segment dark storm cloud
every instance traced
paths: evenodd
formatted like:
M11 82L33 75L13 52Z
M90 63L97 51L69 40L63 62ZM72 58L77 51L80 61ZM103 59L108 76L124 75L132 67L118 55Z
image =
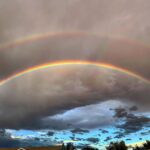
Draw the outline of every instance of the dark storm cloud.
M125 134L120 132L115 136L114 137L114 138L119 139L125 137Z
M0 77L3 78L7 77L11 74L18 72L26 68L43 63L59 60L70 59L75 59L99 61L110 63L136 72L150 79L150 48L142 44L138 44L138 41L145 41L149 43L150 27L149 15L150 11L149 7L150 5L150 1L148 0L143 1L139 0L128 1L124 0L116 0L112 3L104 0L94 0L96 1L85 0L81 1L77 0L56 1L50 0L40 1L42 0L32 0L29 2L25 1L13 0L13 2L8 0L0 0L0 18L1 22L0 33L0 43L2 44L29 35L51 32L82 32L95 33L100 35L102 37L79 34L60 36L60 35L42 39L37 41L24 43L24 44L16 47L13 45L8 48L1 47L0 56ZM128 38L135 39L135 42L128 40ZM125 39L120 39L125 36Z
M73 119L73 114L68 118L70 119L63 121L59 116L57 120L55 115L63 114L65 116L65 112L74 108L84 106L91 104L95 104L101 102L111 99L116 99L126 103L135 103L140 106L139 108L143 107L149 109L149 105L148 101L150 96L150 86L143 81L115 71L94 66L86 65L73 65L69 66L63 66L55 67L29 73L13 80L4 85L0 87L0 127L10 128L21 129L19 128L34 129L50 128L53 129L64 129L68 128L68 123L78 125L78 127L82 127L94 128L101 125L109 124L113 122L113 117L108 117L107 119L107 114L103 114L101 110L100 113L95 113L93 118L92 113L87 115L87 108L85 108L86 111L80 116L85 116L85 121L80 119L76 116ZM95 112L95 108L89 107L91 112ZM93 122L87 120L87 116L91 118ZM106 118L105 120L96 119L100 117ZM55 116L55 118L51 116Z
M122 118L126 119L123 121L125 122L120 125L117 125L116 127L121 130L124 132L119 132L115 134L117 134L116 137L120 138L123 136L120 136L120 134L127 135L131 133L134 133L141 130L145 127L147 127L150 123L150 118L146 116L142 115L138 116L138 115L131 113L133 111L138 109L136 108L138 107L133 106L135 107L130 107L130 109L129 109L131 112L128 112L126 109L127 108L117 108L115 109L115 113L114 117L116 117L120 119Z
M125 140L127 140L128 141L133 140L129 138Z
M52 131L48 131L47 134L48 136L52 136L56 133Z
M138 107L137 106L133 106L128 109L131 111L137 111L138 109Z
M103 140L106 142L112 140L112 137L109 136L105 138L107 139Z
M73 136L70 136L71 141L72 140L76 140L77 139Z
M36 138L38 137L34 138L36 142L37 141L40 141L40 138Z
M78 128L71 130L72 133L79 134L89 133L89 130L82 129Z
M96 143L100 142L99 141L99 138L90 137L90 138L85 139L89 142Z
M142 132L139 134L144 135L149 135L149 132Z
M106 102L102 102L97 104L93 104L85 106L72 109L60 114L58 114L51 116L47 117L38 122L31 125L35 127L33 128L50 128L54 130L59 130L72 129L71 131L81 133L79 134L84 134L80 132L85 132L89 131L86 129L91 129L110 124L112 125L115 122L112 115L110 109L109 111L109 107L113 107L116 108L117 106L124 105L124 104L118 101L108 101ZM102 130L103 132L107 132L106 130ZM69 123L71 122L71 127L70 125L68 126ZM104 119L99 119L99 118L103 118ZM105 110L103 109L104 107L105 109ZM87 114L88 111L88 116ZM74 132L73 134L75 134Z
M85 140L82 138L75 138L80 141Z
M125 108L117 108L113 111L115 111L115 113L114 117L120 118L127 117L128 113Z
M20 143L20 142L18 139L14 139L10 137L12 136L3 129L0 129L0 146L1 148L5 148L10 147L8 148L13 147L19 147Z
M127 117L125 123L121 124L123 125L118 125L117 128L122 129L123 129L125 134L135 133L136 132L141 130L149 124L150 124L150 118L145 116L139 116L131 115Z
M101 132L102 133L104 134L109 133L107 130L99 129Z
M3 148L8 148L9 147L10 148L15 147L19 147L20 143L20 141L15 139L10 138L0 137L0 147Z

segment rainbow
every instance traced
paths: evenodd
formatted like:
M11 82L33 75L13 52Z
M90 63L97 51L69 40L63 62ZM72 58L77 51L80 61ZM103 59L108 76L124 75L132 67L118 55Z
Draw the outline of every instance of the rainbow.
M50 37L60 37L58 36L62 37L61 36L65 37L66 35L66 37L73 36L71 37L82 36L84 37L89 36L98 36L95 34L84 32L46 32L48 33L44 33L32 35L27 36L23 38L17 39L12 42L5 43L0 45L0 50L6 49L9 48L14 47L28 43L40 40L42 40L46 39Z
M5 79L0 81L0 86L1 86L6 83L14 79L26 74L39 70L45 69L51 67L55 67L65 65L91 65L104 68L117 71L128 75L139 79L144 81L145 82L150 84L150 81L137 74L126 69L121 68L114 66L110 64L103 63L97 62L85 61L75 60L71 60L69 61L62 61L50 63L40 65L32 67L20 72L13 75Z
M2 50L14 47L28 43L40 40L42 40L46 39L50 37L57 37L61 36L66 37L72 36L73 37L80 36L85 37L89 36L102 37L106 37L106 35L102 35L94 33L89 32L77 31L73 31L69 32L50 32L35 34L27 36L23 38L17 39L12 42L5 43L0 45L0 50ZM137 45L135 44L140 44L140 45L145 47L150 48L150 46L147 44L140 41L140 42L136 40L130 39L123 37L116 37L118 36L114 37L115 36L111 37L109 34L107 37L120 39L120 38L131 43Z

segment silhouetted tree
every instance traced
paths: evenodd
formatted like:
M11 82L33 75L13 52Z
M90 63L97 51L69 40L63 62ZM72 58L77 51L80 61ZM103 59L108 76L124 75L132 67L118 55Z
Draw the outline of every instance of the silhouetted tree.
M106 146L106 150L127 150L128 148L125 143L124 141L119 141L121 142L111 142L107 148Z
M147 150L149 150L150 148L150 141L145 141L147 142L143 144L143 147Z
M66 150L74 150L75 148L73 144L74 143L67 143Z
M137 146L132 149L134 150L143 150L143 148L138 146Z
M89 146L87 146L82 149L83 150L97 150L99 149Z
M135 150L150 150L150 141L146 141L143 145L139 147L140 146L136 146L135 148L132 149Z
M65 145L63 142L61 149L62 150L66 150Z

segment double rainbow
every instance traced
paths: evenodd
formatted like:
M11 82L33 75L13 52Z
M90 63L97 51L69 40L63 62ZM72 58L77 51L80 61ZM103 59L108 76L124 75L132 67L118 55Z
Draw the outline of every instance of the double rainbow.
M50 67L54 67L64 65L71 65L75 64L82 65L93 65L95 66L104 68L118 71L129 75L144 81L148 83L150 83L150 81L147 79L139 75L138 74L126 69L115 66L110 64L99 62L86 61L78 60L68 60L66 61L61 61L48 63L32 67L25 70L12 75L9 77L5 79L0 81L0 85L2 85L8 82L25 74L38 70L45 69ZM65 37L72 36L74 37L79 36L87 37L85 36L93 36L100 37L102 36L93 33L81 32L67 32L69 33L63 32L50 32L43 34L31 35L31 36L20 39L17 40L11 43L7 43L2 45L0 45L0 50L2 50L6 49L20 45L31 42L41 40L46 39L50 37L57 37L61 36ZM136 44L137 42L132 40L130 41L134 43ZM141 45L145 46L147 45L143 44ZM131 40L127 40L129 41Z

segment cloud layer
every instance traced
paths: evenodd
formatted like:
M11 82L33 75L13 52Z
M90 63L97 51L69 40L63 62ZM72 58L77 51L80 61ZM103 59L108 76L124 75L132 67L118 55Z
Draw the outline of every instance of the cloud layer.
M150 32L150 24L149 18L150 8L149 10L150 0L144 0L144 2L140 0L127 1L125 0L114 0L113 4L106 0L97 0L93 1L87 0L79 1L81 0L68 0L61 2L57 0L55 2L52 0L45 0L44 2L40 0L33 0L29 2L16 0L12 2L8 0L1 0L0 18L1 22L0 33L0 42L2 45L24 37L29 36L32 40L24 43L23 45L15 45L5 48L0 45L0 77L3 78L7 77L26 68L46 62L57 61L67 59L75 59L97 61L101 61L113 64L134 71L139 74L150 79L150 49L147 43L149 43ZM31 35L43 34L48 33L56 33L56 35L52 35L46 38L41 38L36 41L31 41L35 38ZM63 35L58 35L59 32L63 32ZM67 34L68 32L72 32L71 34ZM89 35L94 33L96 35ZM131 38L134 40L129 40Z
M23 129L29 129L33 130L42 129L49 129L40 133L44 135L38 137L31 132L17 130L17 132L25 134L26 139L18 139L17 135L0 135L0 147L10 147L39 146L53 144L70 137L72 140L77 139L84 143L93 144L98 144L115 139L126 139L126 141L132 141L132 134L137 133L137 136L133 135L134 142L140 140L149 135L149 126L150 120L149 116L142 113L145 111L150 111L150 84L138 78L132 77L125 73L89 65L70 65L66 66L59 66L36 71L21 76L11 80L0 86L0 128ZM150 49L149 45L150 29L150 23L149 19L150 9L150 0L114 0L111 2L108 0L67 0L63 1L57 0L32 0L28 1L18 0L0 0L0 81L9 77L28 68L46 63L67 60L76 60L108 63L121 68L125 68L149 80L150 80ZM117 125L109 130L102 127L106 125ZM141 111L141 115L136 112ZM29 36L28 39L23 37ZM31 138L28 133L32 134Z
M0 87L0 116L1 120L0 123L0 127L11 128L40 128L47 127L41 123L42 119L46 117L55 115L80 106L83 106L113 99L117 99L126 103L136 103L136 105L140 105L140 108L149 109L150 86L148 83L141 80L120 72L91 65L66 65L62 66L52 67L45 69L36 71L21 76L8 82Z
M2 43L13 40L17 38L23 37L27 35L38 33L43 33L50 31L65 31L63 32L72 31L80 31L93 32L98 33L103 35L124 36L136 39L144 40L149 42L149 36L150 34L149 29L150 23L148 18L150 12L149 8L150 4L149 0L145 0L144 2L140 0L127 1L125 0L116 0L112 3L107 0L97 0L93 1L87 0L79 1L81 0L71 0L61 1L45 0L44 2L40 0L24 1L14 0L12 3L8 0L1 0L1 6L0 13L1 25L0 36L1 34L0 42Z
M104 37L102 37L81 32L77 33L66 33L58 34L51 36L40 38L37 40L33 40L33 38L29 41L21 45L16 45L5 48L0 48L0 61L1 65L0 72L0 79L5 78L11 76L11 75L31 67L42 64L47 63L65 60L84 60L96 62L102 62L114 65L123 68L125 68L142 76L146 78L150 79L150 69L149 71L150 65L149 59L150 57L150 48L141 44L124 39Z

